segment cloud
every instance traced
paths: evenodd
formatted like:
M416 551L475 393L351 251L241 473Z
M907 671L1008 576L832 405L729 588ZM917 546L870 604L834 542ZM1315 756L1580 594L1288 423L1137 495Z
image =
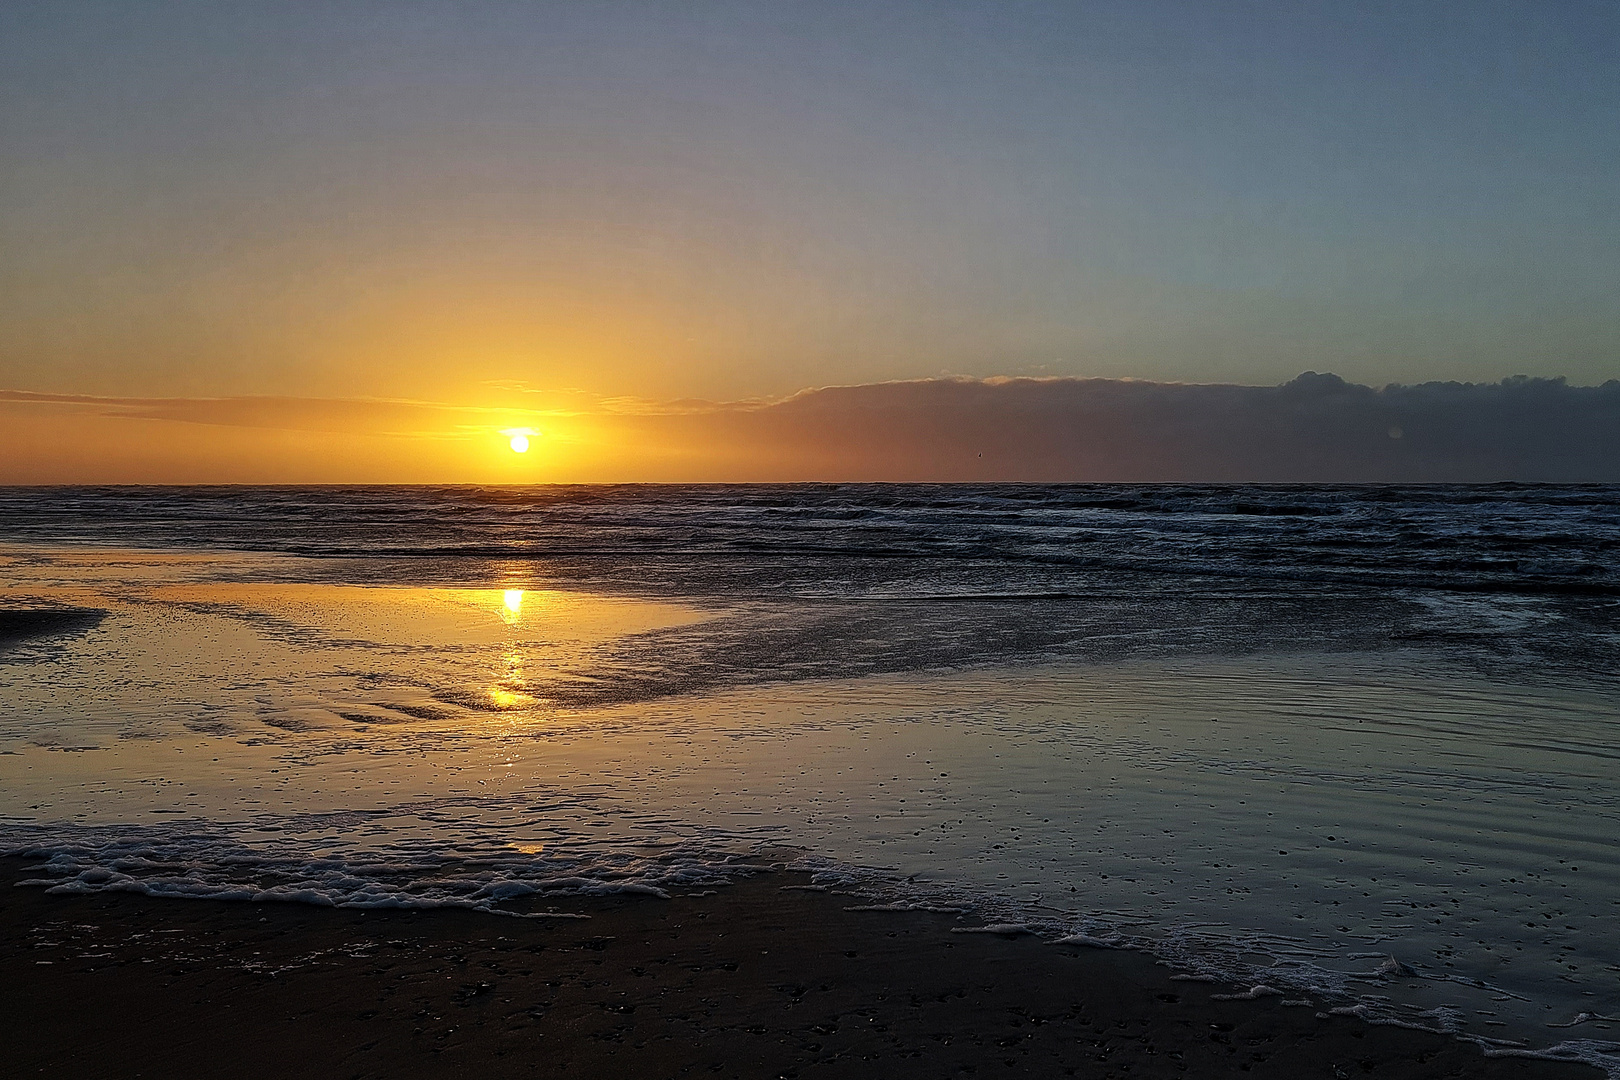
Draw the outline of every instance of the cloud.
M764 472L807 479L1077 481L1360 482L1620 481L1620 382L1574 388L1561 379L1512 378L1496 384L1437 383L1376 389L1311 371L1281 386L1265 387L1093 379L943 379L823 388L753 409L685 418L686 435L752 453Z
M160 420L231 427L318 432L432 434L467 426L492 427L496 416L509 416L512 410L490 410L431 402L386 399L312 398L285 396L244 396L213 398L138 398L0 391L0 402L63 407L93 415L138 420Z

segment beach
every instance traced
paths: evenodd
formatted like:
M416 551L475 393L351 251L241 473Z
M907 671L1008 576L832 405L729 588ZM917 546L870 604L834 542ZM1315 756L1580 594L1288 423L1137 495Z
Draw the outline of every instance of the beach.
M980 931L976 920L928 912L863 911L847 897L808 889L805 876L766 871L730 886L674 897L575 898L545 906L558 918L499 918L477 913L328 910L304 905L177 901L114 893L62 898L14 885L36 869L14 857L2 863L0 960L10 992L0 1025L11 1075L141 1076L518 1077L718 1076L722 1077L1181 1076L1569 1078L1601 1076L1589 1066L1493 1056L1440 1035L1372 1025L1276 997L1221 1002L1240 988L1185 980L1140 955Z
M314 1053L376 1043L355 1074L404 1075L438 1043L481 1069L615 1070L633 1052L642 1074L757 1059L739 1076L842 1069L882 1054L883 1071L1027 1068L1034 1075L1276 1070L1278 1077L1371 1062L1389 1075L1494 1075L1479 1069L1620 1070L1615 786L1612 580L1602 556L1617 526L1606 494L1579 488L1378 490L895 485L853 488L177 490L0 493L5 541L0 547L0 855L25 887L8 889L11 956L28 974L37 1068L96 1045L68 1016L165 1032L176 1048L237 1028ZM587 966L525 966L552 996L462 966L506 963L501 936ZM185 999L204 1011L145 1014L141 1002ZM401 972L425 988L402 1013ZM152 972L172 972L174 994L153 992ZM367 946L377 926L406 946ZM140 1070L110 1051L96 1068Z

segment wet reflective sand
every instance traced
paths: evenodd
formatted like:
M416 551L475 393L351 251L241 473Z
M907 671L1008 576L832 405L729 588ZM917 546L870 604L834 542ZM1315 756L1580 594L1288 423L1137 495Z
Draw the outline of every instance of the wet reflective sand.
M1600 692L1491 681L1420 652L1024 666L762 685L644 698L624 671L625 644L725 625L729 611L493 580L462 588L301 583L255 559L15 552L4 568L12 604L72 604L108 612L89 630L27 640L0 653L0 821L15 840L78 843L83 860L128 858L132 834L200 890L242 875L283 875L325 895L393 881L388 861L406 860L451 893L467 884L611 864L631 876L675 850L694 861L763 846L795 848L822 872L908 902L960 904L1060 933L1150 944L1184 970L1256 977L1324 1008L1352 1006L1533 1045L1612 1035L1620 1001L1614 897L1620 894L1612 700ZM627 687L621 703L581 709L554 688L585 679ZM324 857L344 862L341 876L291 868Z

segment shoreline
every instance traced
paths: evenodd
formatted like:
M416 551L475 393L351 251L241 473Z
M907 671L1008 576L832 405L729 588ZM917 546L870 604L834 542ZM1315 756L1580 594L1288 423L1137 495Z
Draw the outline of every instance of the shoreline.
M720 889L673 896L570 897L547 902L561 917L520 919L457 911L366 911L287 904L161 899L119 892L57 897L15 883L38 874L37 860L0 858L0 963L11 992L0 1031L13 1075L282 1077L297 1072L336 1077L546 1076L925 1077L1005 1075L1108 1077L1513 1077L1582 1080L1603 1075L1588 1065L1485 1054L1474 1044L1280 1002L1213 1000L1231 987L1183 981L1144 955L960 931L963 919L938 913L855 910L839 895L801 889L801 875L765 872Z

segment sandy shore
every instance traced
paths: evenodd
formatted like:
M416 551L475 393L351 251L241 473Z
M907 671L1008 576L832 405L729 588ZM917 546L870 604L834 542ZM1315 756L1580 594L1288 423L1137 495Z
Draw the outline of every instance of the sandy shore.
M951 931L967 924L944 914L847 911L847 897L783 888L803 879L768 874L706 896L578 898L556 908L585 918L514 919L462 912L360 912L295 905L166 900L115 894L63 898L12 885L33 873L22 859L0 860L1 1057L7 1074L95 1077L741 1077L931 1077L1024 1075L1047 1077L1535 1077L1576 1080L1600 1075L1584 1066L1484 1056L1476 1048L1424 1033L1377 1027L1269 999L1246 1003L1210 1000L1222 987L1178 981L1142 956Z

